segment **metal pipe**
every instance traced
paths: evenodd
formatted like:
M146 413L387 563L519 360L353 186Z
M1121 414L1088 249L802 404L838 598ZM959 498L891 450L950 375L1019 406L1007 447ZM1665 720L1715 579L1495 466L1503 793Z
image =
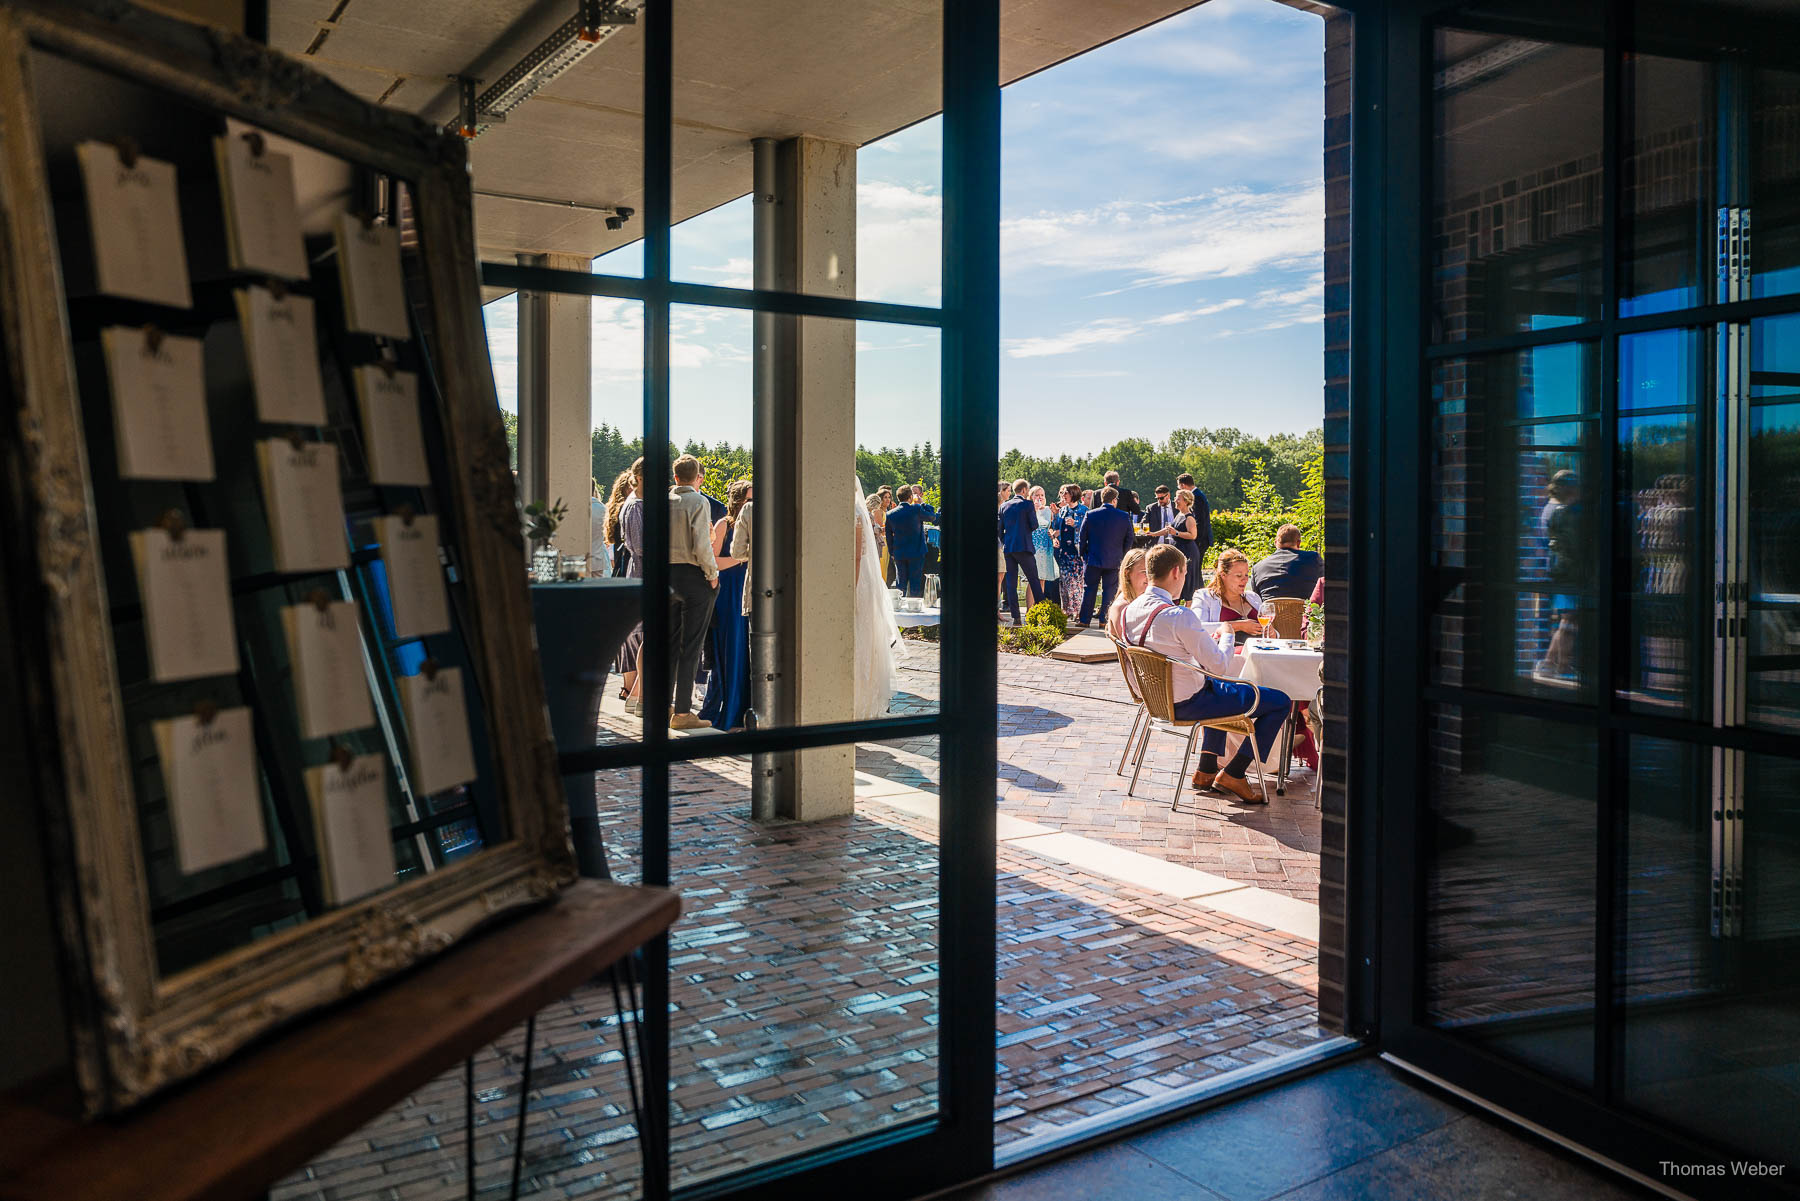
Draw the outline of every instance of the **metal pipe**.
M793 489L793 317L759 310L753 315L754 501L752 508L751 725L765 727L794 724L791 632L783 629L786 614L785 591L796 558L792 544L796 496ZM792 269L791 223L783 221L778 141L772 138L754 138L753 147L753 285L760 290L777 289ZM760 754L753 758L752 819L773 821L790 810L797 758L792 751Z
M590 211L610 215L617 215L614 206L594 204L571 200L564 200L504 192L487 190L477 188L472 190L472 194L478 197L486 197L544 206Z

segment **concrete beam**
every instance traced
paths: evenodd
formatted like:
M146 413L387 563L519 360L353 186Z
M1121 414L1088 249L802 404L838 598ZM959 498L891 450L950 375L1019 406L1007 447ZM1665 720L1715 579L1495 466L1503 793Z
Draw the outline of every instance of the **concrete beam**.
M520 420L520 486L524 501L566 502L569 511L553 541L563 554L585 555L589 548L589 494L591 474L591 369L592 347L591 297L521 291L518 306L518 393ZM521 265L580 271L590 270L590 260L583 255L519 255Z

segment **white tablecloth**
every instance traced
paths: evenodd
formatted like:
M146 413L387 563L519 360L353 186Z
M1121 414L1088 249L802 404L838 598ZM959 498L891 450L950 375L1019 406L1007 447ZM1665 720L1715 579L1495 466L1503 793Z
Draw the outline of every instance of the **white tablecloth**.
M1295 701L1312 702L1320 684L1320 670L1323 659L1322 651L1310 649L1290 649L1284 645L1276 649L1265 649L1252 642L1244 647L1239 657L1240 667L1239 677L1260 687L1278 689Z
M941 621L941 609L937 606L926 607L922 612L910 612L894 611L893 615L897 626L903 628L940 625Z

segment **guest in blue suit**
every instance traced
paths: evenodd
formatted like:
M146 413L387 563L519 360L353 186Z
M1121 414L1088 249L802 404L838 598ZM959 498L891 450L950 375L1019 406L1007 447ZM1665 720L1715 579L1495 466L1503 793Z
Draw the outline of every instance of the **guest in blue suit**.
M923 570L927 547L925 524L939 521L939 516L931 505L922 503L922 496L915 497L915 488L903 484L895 493L897 505L887 512L884 521L890 558L894 566L896 585L906 597L923 597Z
M1030 483L1021 477L1012 484L1012 496L999 510L999 531L1006 564L1006 574L1003 587L1014 627L1021 624L1017 593L1018 574L1022 571L1029 583L1033 606L1043 600L1043 587L1038 575L1033 537L1040 526L1035 506L1028 497Z
M1098 592L1102 616L1109 612L1118 586L1119 568L1124 556L1132 547L1135 529L1132 518L1117 507L1119 490L1109 485L1101 494L1101 505L1086 514L1079 531L1079 544L1085 565L1085 589L1078 620L1083 628L1089 626Z

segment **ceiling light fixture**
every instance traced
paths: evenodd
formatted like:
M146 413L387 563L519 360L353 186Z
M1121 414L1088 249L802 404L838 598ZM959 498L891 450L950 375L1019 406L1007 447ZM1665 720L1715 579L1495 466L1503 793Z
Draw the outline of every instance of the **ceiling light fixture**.
M459 132L466 138L474 138L491 125L503 122L506 116L623 27L635 24L643 0L577 0L577 13L478 95L475 90L477 80L459 76L456 80L459 90Z

